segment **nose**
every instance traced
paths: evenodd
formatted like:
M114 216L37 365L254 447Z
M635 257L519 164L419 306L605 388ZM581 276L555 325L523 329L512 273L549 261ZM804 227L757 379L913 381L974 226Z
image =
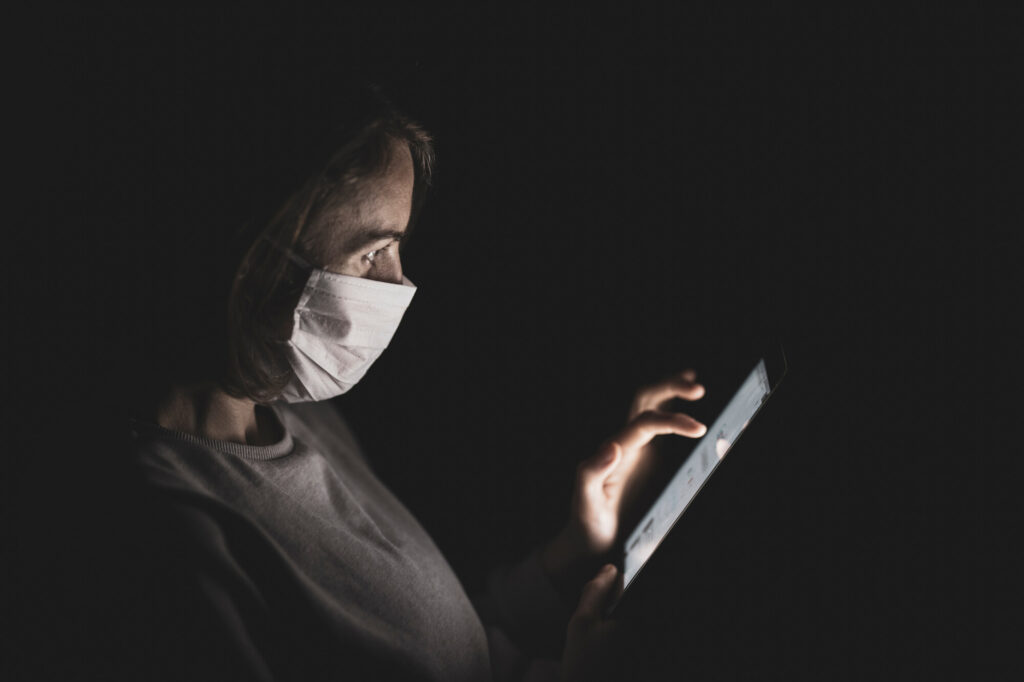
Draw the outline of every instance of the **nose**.
M385 267L378 268L376 272L371 275L372 279L383 282L395 284L401 284L403 281L403 270L400 256L396 250L394 256L389 258Z
M403 281L403 269L400 256L396 250L394 262L395 278L393 283L397 284L401 284Z

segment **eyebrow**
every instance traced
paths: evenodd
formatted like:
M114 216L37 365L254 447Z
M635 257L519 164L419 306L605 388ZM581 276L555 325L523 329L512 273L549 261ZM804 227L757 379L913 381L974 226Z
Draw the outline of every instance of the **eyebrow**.
M373 242L391 238L400 241L406 236L406 232L401 230L389 229L378 227L361 227L358 231L346 240L345 250L350 253L358 250Z

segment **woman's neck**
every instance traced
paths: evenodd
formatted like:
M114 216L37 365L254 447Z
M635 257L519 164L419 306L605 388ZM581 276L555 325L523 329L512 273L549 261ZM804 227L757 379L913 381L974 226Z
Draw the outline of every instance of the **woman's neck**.
M279 441L283 435L280 425L270 412L256 409L256 403L252 400L230 396L213 384L197 386L174 386L156 407L156 421L161 427L214 439L248 445L269 445Z

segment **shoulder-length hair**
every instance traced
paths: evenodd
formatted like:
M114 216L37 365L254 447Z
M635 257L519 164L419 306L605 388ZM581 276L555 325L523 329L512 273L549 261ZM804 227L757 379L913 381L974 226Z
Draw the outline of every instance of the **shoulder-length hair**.
M414 165L413 205L408 230L412 229L431 181L434 165L434 152L430 136L421 126L400 112L376 90L367 90L346 106L344 119L336 124L327 139L315 145L306 158L311 160L304 171L305 177L263 224L251 226L244 237L248 243L233 279L227 303L226 356L219 382L228 394L264 403L275 401L293 376L284 351L292 330L292 314L310 272L289 258L289 250L319 268L334 259L332 240L324 233L331 216L341 205L356 198L365 180L385 173L397 143L407 145Z

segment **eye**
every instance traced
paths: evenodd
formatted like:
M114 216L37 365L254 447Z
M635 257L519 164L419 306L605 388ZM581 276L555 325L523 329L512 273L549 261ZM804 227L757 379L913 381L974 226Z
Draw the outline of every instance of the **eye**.
M363 259L370 264L373 265L377 259L383 255L394 245L398 243L397 241L393 241L382 247L373 250L364 254Z

